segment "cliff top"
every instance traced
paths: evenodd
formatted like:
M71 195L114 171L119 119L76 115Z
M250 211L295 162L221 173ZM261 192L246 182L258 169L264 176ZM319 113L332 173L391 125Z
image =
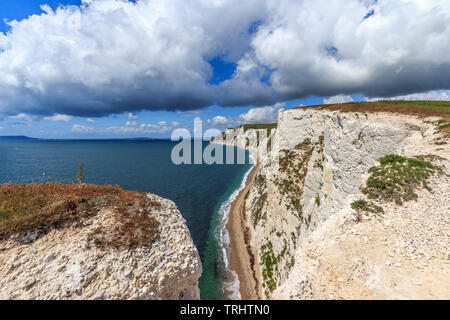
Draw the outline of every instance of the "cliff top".
M387 101L365 102L353 102L338 104L321 105L305 106L301 106L283 110L284 111L306 109L328 110L332 111L353 112L389 112L403 114L413 115L425 118L426 117L440 117L444 119L437 123L438 129L448 131L450 127L450 101L413 101L385 100ZM244 124L234 128L228 128L231 129L236 129L243 128L245 131L253 129L277 129L277 123L264 123L262 124Z
M156 195L123 190L118 187L71 184L64 185L55 183L27 184L0 184L0 300L9 299L83 300L88 299L146 299L199 299L198 280L202 272L201 261L183 217L173 202Z
M450 101L388 101L366 102L355 102L338 104L307 106L296 107L292 109L307 109L316 108L322 110L327 110L347 112L389 112L414 115L425 117L434 116L442 117L450 120Z
M118 214L119 220L116 226L111 230L98 230L91 236L93 244L100 248L105 246L117 248L146 245L152 242L158 235L157 222L151 215L151 210L159 208L160 204L156 201L150 200L147 194L124 190L118 187L72 184L58 184L54 183L32 184L7 183L0 186L0 241L6 239L12 235L18 234L26 238L26 234L35 233L44 234L53 229L58 229L73 226L82 226L88 220L97 214L101 209L110 209Z
M246 124L239 126L245 129L243 130L245 131L253 129L269 129L267 130L276 129L277 127L277 123L264 123L262 124Z
M272 129L276 129L277 127L277 123L263 123L259 124L244 124L234 128L227 128L230 129L236 129L243 128L244 130L245 131L250 130L267 129L271 130Z

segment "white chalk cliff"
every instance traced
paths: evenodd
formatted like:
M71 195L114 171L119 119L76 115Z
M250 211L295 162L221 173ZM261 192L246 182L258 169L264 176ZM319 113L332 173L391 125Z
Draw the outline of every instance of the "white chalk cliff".
M161 204L159 208L152 210L152 215L158 223L159 237L149 245L126 249L100 248L89 244L89 236L103 226L106 231L115 220L115 213L109 209L104 209L80 226L54 229L44 235L25 243L16 240L14 236L0 242L0 299L199 299L198 280L202 272L201 261L184 219L173 202L154 195L149 195L150 199Z
M450 237L450 181L450 147L434 124L438 118L421 118L411 115L382 112L348 112L309 108L297 108L279 112L278 125L271 136L265 129L254 130L241 127L224 131L228 141L224 141L223 135L216 138L213 142L232 144L258 152L259 169L246 201L251 237L251 245L258 254L264 299L398 299L417 298L448 299L450 295L448 288L450 281ZM419 199L398 205L394 203L383 203L384 215L365 215L361 221L356 221L355 212L351 207L352 202L364 197L361 191L367 181L369 168L379 164L378 159L390 154L412 157L421 155L432 156L434 164L440 166L444 173L429 180L431 191L419 189ZM260 142L254 143L245 139L251 135L260 135L279 147L279 153L263 153L267 146Z

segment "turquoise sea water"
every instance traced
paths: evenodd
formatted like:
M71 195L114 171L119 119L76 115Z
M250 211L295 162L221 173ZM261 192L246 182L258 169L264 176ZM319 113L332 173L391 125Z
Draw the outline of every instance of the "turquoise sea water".
M38 181L45 175L51 180L66 182L75 181L80 162L84 163L85 182L100 185L107 184L118 185L125 189L154 193L174 201L185 219L202 258L204 271L200 281L201 299L224 299L223 288L225 270L221 237L224 222L223 215L229 199L241 184L244 177L251 167L248 161L243 165L174 165L171 160L171 150L176 143L169 141L156 141L92 140L87 141L73 140L46 140L16 141L0 140L0 182L21 180L26 182L31 180ZM224 147L225 152L231 152L232 147ZM209 143L203 142L203 148Z

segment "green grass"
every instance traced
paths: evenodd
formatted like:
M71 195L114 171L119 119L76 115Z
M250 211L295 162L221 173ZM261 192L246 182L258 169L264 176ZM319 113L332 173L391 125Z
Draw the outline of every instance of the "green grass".
M450 101L381 101L377 102L379 105L394 106L406 106L415 109L420 109L427 110L439 113L450 116Z
M323 172L323 164L325 160L325 157L323 153L324 149L324 134L323 134L319 137L319 141L316 144L316 148L317 152L319 155L314 164L315 169L316 168L320 168Z
M384 211L382 207L376 205L371 202L366 201L366 200L361 199L356 201L355 201L351 204L351 208L359 212L366 211L364 212L379 213L384 213Z
M244 128L244 131L247 131L251 129L268 129L269 131L272 129L276 129L277 127L277 123L269 123L265 124L245 124L238 127L239 128Z
M263 286L265 289L265 294L267 298L271 292L272 292L276 289L277 285L275 278L275 272L278 271L278 265L279 263L285 255L287 251L287 244L285 240L284 246L281 252L277 256L273 250L273 245L271 241L269 241L266 246L265 244L261 249L263 253L262 256L262 266Z
M379 159L380 165L369 169L370 176L367 180L366 187L361 191L371 199L391 201L401 204L406 201L415 200L418 198L416 191L419 187L423 187L431 191L427 183L428 178L434 174L443 171L428 161L412 158L407 158L392 154Z
M339 104L298 107L296 108L316 108L334 110L340 110L346 112L391 112L409 114L415 114L421 116L440 116L446 118L450 118L450 101L409 101L395 100L397 101L385 100L387 101L367 102L355 102Z
M252 216L253 227L256 228L258 224L264 217L262 213L263 213L263 207L267 200L269 194L265 193L260 196L261 197L256 198L253 204L252 205L253 208L251 216Z
M303 221L302 212L302 206L299 199L303 193L303 188L308 169L308 163L312 155L315 146L311 144L310 139L306 139L300 143L292 150L281 150L279 166L279 171L286 176L286 178L279 176L274 182L278 187L280 194L287 199L286 207L288 211L292 209L298 213L300 219Z
M446 121L448 122L443 124L438 125L437 130L441 131L442 130L450 128L450 121Z
M267 192L265 191L266 187L266 178L260 172L256 177L254 183L258 191L258 192L261 196L257 198L255 198L252 204L251 215L252 220L253 224L253 226L255 229L261 220L265 220L265 214L263 214L263 208L267 200L268 196Z

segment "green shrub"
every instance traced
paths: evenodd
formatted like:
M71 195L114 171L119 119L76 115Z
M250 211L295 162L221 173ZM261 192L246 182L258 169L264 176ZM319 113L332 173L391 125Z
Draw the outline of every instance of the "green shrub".
M83 162L80 163L80 168L79 172L77 176L77 181L80 183L78 184L82 184L84 179L85 179L84 173L83 170Z
M284 246L280 254L276 255L273 250L273 245L270 240L266 245L261 246L262 256L262 265L263 287L266 289L265 292L267 298L271 292L272 292L276 289L277 285L275 278L275 271L278 271L278 264L285 255L287 251L287 244L284 240Z
M436 123L438 124L437 129L438 130L440 131L445 129L450 128L450 121L448 120L440 120Z
M308 164L314 149L311 145L310 139L305 139L302 143L298 144L293 150L281 150L281 154L280 158L279 167L280 174L274 182L277 186L281 195L286 198L286 208L297 212L300 218L302 214L302 206L300 200L303 193L304 182L308 171ZM288 179L284 178L286 175Z
M269 194L265 193L255 200L253 207L252 213L253 227L256 228L256 227L263 217L263 207L267 200L268 195Z
M361 191L371 199L377 199L381 200L394 201L398 204L402 204L405 201L416 200L418 196L415 191L419 187L423 187L431 191L427 183L428 178L434 174L443 171L431 163L420 159L408 158L392 154L379 159L380 165L369 169L370 176L367 181L366 187Z
M359 212L366 211L366 212L379 213L384 213L384 211L382 207L375 205L371 202L368 202L362 199L355 201L351 204L351 208Z
M407 160L405 159L407 158L393 154L389 155L388 155L379 159L380 164L395 163L403 163Z

